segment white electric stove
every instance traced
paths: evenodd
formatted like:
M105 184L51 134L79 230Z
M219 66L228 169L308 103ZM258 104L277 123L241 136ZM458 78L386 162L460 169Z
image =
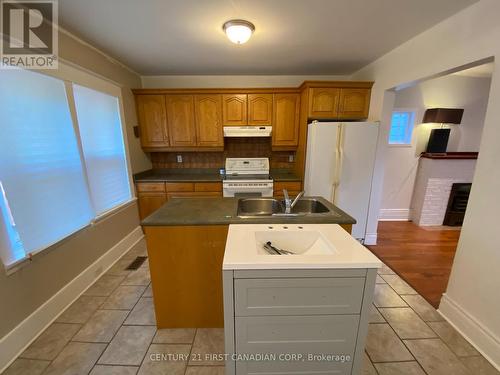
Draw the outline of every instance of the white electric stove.
M269 158L226 158L225 165L226 175L223 181L223 197L252 196L273 197L273 181L270 177L269 172Z

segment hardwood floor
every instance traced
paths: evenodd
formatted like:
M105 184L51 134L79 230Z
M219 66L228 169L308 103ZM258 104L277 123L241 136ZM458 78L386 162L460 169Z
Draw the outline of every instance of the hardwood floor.
M430 303L437 308L442 295L446 289L460 233L460 230L438 229L424 229L411 222L379 222L378 231L378 244L374 246L368 246L368 248L399 275Z

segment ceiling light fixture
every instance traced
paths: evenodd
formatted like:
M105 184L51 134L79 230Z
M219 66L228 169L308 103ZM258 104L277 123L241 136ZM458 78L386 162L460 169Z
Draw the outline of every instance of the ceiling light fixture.
M247 42L250 38L256 27L250 22L245 20L241 20L237 19L238 20L231 20L224 23L223 29L227 36L230 41L236 44L243 44Z

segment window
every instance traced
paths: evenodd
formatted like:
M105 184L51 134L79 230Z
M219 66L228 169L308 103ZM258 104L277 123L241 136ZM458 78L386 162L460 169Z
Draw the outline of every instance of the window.
M409 111L397 110L392 112L391 125L389 135L389 144L394 145L410 145L411 141L414 123L415 115L415 111Z
M131 195L117 98L75 85L75 105L77 109L79 127L77 127L70 110L68 90L71 86L59 79L38 73L18 69L0 70L0 178L0 257L6 266L12 265L20 260L57 242L91 223L100 214L129 200Z
M121 125L118 98L78 85L73 85L73 89L79 129L93 206L97 216L129 200L131 196Z

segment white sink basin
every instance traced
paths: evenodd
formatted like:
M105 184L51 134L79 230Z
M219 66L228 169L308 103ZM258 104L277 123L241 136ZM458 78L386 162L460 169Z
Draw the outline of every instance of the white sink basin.
M335 224L274 224L230 224L228 233L223 263L223 270L259 270L280 269L284 270L297 269L328 269L351 268L376 268L380 267L381 262L367 249L346 232L343 228ZM262 246L269 241L277 248L295 253L294 255L271 255Z
M276 254L269 254L264 248L264 244L271 242L272 246L294 253L296 255L327 255L332 254L336 251L333 246L320 232L312 230L298 229L294 230L290 229L282 229L279 227L276 229L269 229L265 231L255 231L255 242L257 249L257 253L261 255L274 255L279 256ZM280 255L284 256L288 255Z

